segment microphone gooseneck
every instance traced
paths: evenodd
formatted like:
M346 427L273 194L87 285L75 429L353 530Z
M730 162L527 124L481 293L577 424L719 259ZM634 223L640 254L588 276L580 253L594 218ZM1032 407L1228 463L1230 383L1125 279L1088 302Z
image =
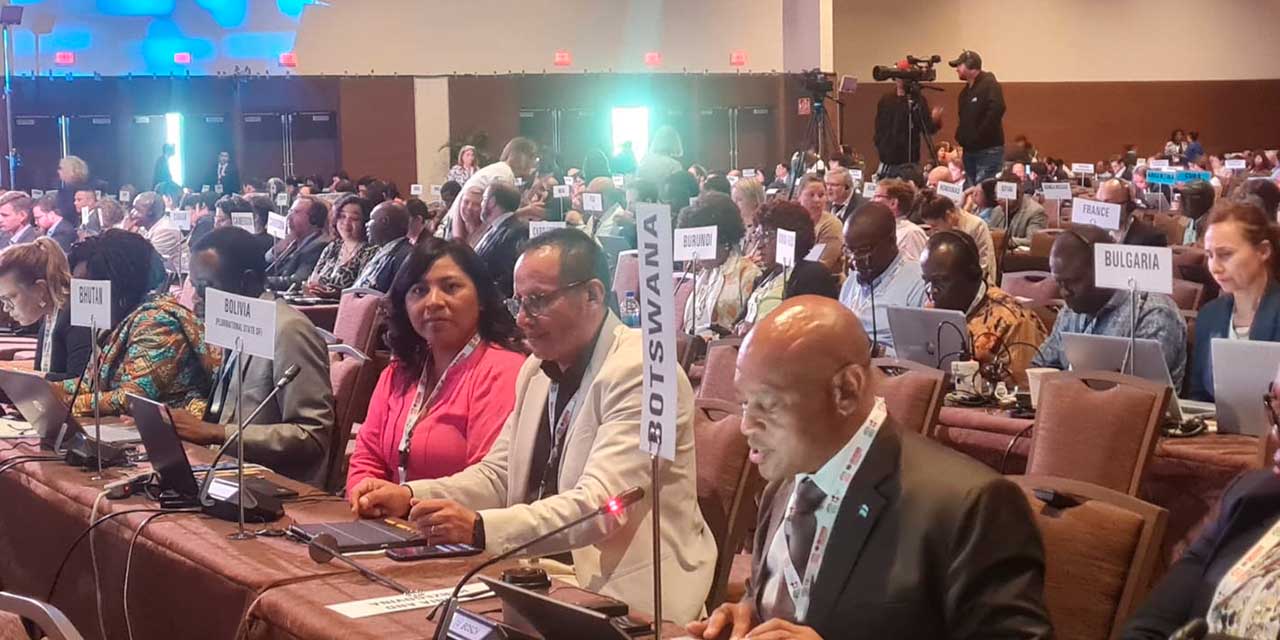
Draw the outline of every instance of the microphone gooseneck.
M353 568L363 576L374 582L388 587L402 594L411 592L411 590L398 582L364 566L343 554L338 548L337 541L332 534L324 533L313 537L308 544L308 550L311 559L318 564L325 564L335 559Z

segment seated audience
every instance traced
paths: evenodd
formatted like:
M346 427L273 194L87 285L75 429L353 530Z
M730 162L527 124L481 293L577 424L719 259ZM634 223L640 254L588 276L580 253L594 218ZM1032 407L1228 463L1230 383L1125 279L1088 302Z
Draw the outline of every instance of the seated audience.
M70 326L70 269L65 255L51 238L38 238L34 242L15 246L0 253L0 300L9 316L20 326L27 327L38 325L34 369L51 381L79 378L85 370L91 357L92 348L89 328Z
M1094 285L1094 245L1114 242L1110 233L1095 226L1079 225L1074 230L1059 235L1052 246L1050 258L1051 271L1061 290L1066 306L1058 314L1054 327L1032 362L1032 367L1051 367L1066 370L1069 365L1062 343L1062 333L1072 333L1124 337L1130 337L1131 309L1129 291L1099 288ZM1181 387L1186 361L1186 325L1173 300L1166 294L1139 292L1135 337L1142 339L1153 339L1160 342L1175 390Z
M254 194L244 197L250 208L253 220L253 230L251 238L255 245L255 249L265 256L276 246L278 240L267 231L271 214L276 213L276 207L269 197L263 194Z
M179 208L187 212L191 225L187 241L189 245L193 245L214 228L214 218L211 203L215 202L207 193L187 193L181 200Z
M1280 212L1280 188L1275 181L1267 180L1247 180L1242 188L1242 196L1246 199L1252 199L1263 211L1269 220L1277 220L1277 216Z
M765 205L756 216L757 223L748 242L753 246L750 258L762 272L752 284L752 291L735 325L735 335L744 335L754 323L770 314L783 300L800 295L814 295L837 298L839 286L837 278L818 262L803 259L814 246L814 231L809 212L797 204L787 200L776 200ZM796 244L794 266L788 268L778 262L776 251L777 233L779 229L794 232Z
M1248 472L1235 479L1222 495L1215 516L1157 584L1130 619L1120 637L1126 640L1166 640L1187 623L1199 617L1207 622L1209 638L1274 638L1280 630L1280 618L1276 617L1278 556L1280 550L1280 453L1266 462L1270 468ZM1280 438L1280 378L1279 374L1263 389L1272 442Z
M1209 183L1202 180L1195 180L1182 185L1177 188L1182 197L1181 214L1189 220L1182 244L1189 245L1199 244L1203 242L1206 229L1207 217L1215 202L1215 195L1212 187Z
M204 411L219 358L204 341L204 329L196 315L167 293L154 292L152 271L159 257L149 242L137 234L117 229L110 230L74 245L69 259L72 275L77 278L111 281L112 305L110 326L100 327L109 332L100 352L102 385L100 411L103 416L126 413L130 393L199 415ZM94 394L89 392L90 382L74 399L73 414L82 416L94 414ZM67 379L54 388L68 395L75 391L77 380Z
M841 224L838 218L826 211L826 190L822 179L815 176L805 176L797 189L797 201L809 214L815 236L814 247L820 246L817 262L821 263L830 273L839 274L841 270ZM797 263L805 257L802 255L797 255Z
M63 218L56 207L56 197L47 194L34 202L33 211L36 223L41 233L55 241L65 254L70 251L71 246L80 238L77 230L79 220L76 218L69 220Z
M398 483L451 476L480 461L487 454L512 409L516 395L516 379L525 357L520 351L519 332L489 274L475 254L462 243L431 238L418 243L399 272L383 303L387 313L392 364L381 374L350 461L346 486L349 495L357 495L366 478Z
M977 216L983 220L990 229L1005 229L1007 225L1007 217L997 198L997 179L990 178L981 182L976 188L972 189L972 203ZM1006 236L1006 245L1009 240Z
M411 244L416 244L426 235L433 235L431 228L432 214L429 204L418 197L412 197L404 202L410 216L409 230L406 235Z
M503 149L499 160L475 171L462 185L462 194L478 189L476 208L484 190L493 180L502 180L510 184L516 184L517 177L529 183L534 176L538 161L538 145L528 138L518 137L509 141ZM441 237L466 240L469 234L475 234L476 229L453 230L453 225L457 224L459 217L459 206L464 198L455 200L437 232ZM371 203L376 207L380 200L370 197ZM468 243L474 247L474 241Z
M1017 183L1017 197L1007 202L1006 218L1007 222L1007 242L1013 247L1029 247L1034 233L1048 226L1048 220L1043 206L1022 190L1020 178L1010 172L1006 172L999 176L998 181Z
M10 191L0 196L0 250L17 245L34 241L40 235L40 231L36 224L34 213L34 201L27 193L20 191Z
M305 293L310 296L329 298L338 298L343 290L352 286L359 274L377 252L379 248L367 241L367 227L370 210L368 202L355 194L348 194L339 198L334 206L334 223L331 233L334 238L322 251L316 265L304 286Z
M733 185L731 197L733 202L738 208L744 229L750 229L755 226L757 213L765 203L766 196L764 187L756 180L740 180ZM747 253L748 247L744 243L740 248L743 254Z
M689 635L710 640L724 637L849 640L901 638L1049 638L1053 633L1044 601L1045 557L1040 533L1021 489L983 464L899 426L874 391L875 380L867 338L857 318L833 301L805 297L788 301L747 335L738 357L736 382L743 401L742 431L750 446L750 458L768 483L759 502L748 592L739 602L722 605L705 621L687 625Z
M1190 397L1196 400L1213 401L1214 393L1211 341L1216 338L1241 340L1280 341L1280 285L1277 280L1280 243L1274 225L1261 210L1251 204L1223 201L1209 214L1205 242L1209 272L1221 288L1222 294L1201 308L1196 318Z
M273 360L245 354L240 362L235 352L224 348L210 401L203 414L176 408L172 413L175 429L181 439L202 446L219 446L233 438L240 420L236 406L247 415L266 399L286 370L295 365L300 370L295 380L277 393L244 431L245 461L264 465L283 475L319 487L325 483L335 418L330 383L327 348L308 318L265 289L265 257L250 243L251 233L235 226L212 231L192 247L191 280L195 290L194 302L197 315L204 317L206 289L210 288L245 297L275 300L276 324Z
M997 250L993 245L990 229L982 219L958 207L949 199L942 197L935 197L921 208L921 215L924 222L932 227L933 231L955 230L965 234L974 240L979 252L979 257L985 280L988 284L995 284L997 272Z
M1113 178L1105 181L1098 187L1095 197L1097 201L1120 205L1121 209L1120 229L1111 232L1114 241L1121 244L1163 247L1168 245L1168 237L1164 232L1134 215L1135 206L1130 196L1129 186L1122 180Z
M1013 385L1026 386L1025 370L1048 333L1039 318L1010 295L988 282L980 266L978 248L970 236L955 230L940 230L931 235L921 266L928 296L936 308L965 312L974 358L984 366L984 377ZM1001 372L999 379L986 375L988 369Z
M842 167L835 167L826 173L823 178L831 213L843 224L847 219L864 201L861 195L855 191L855 183L848 168Z
M680 214L677 226L681 228L713 226L717 228L715 260L701 260L697 266L694 290L683 308L676 311L681 314L683 331L688 334L699 334L709 338L730 333L734 323L741 314L761 273L760 268L741 254L739 247L745 234L740 213L730 197L719 193L707 193L697 199L694 205L684 209Z
M88 165L79 156L69 155L60 159L57 166L57 178L61 184L55 195L55 207L64 219L77 221L77 227L82 219L83 210L85 206L93 207L96 198L96 193L90 183L90 174ZM95 234L106 229L101 227L95 227L85 230ZM137 193L136 189L129 187L126 192L133 194ZM97 223L91 217L89 224ZM82 197L81 192L87 192ZM126 204L129 198L125 198Z
M533 352L516 378L517 400L496 442L482 461L446 478L397 483L367 478L350 496L354 510L366 517L407 516L436 543L471 543L491 553L500 553L592 511L627 488L650 485L651 458L640 449L640 391L644 373L640 332L625 328L607 306L609 276L604 255L597 244L579 231L561 228L531 239L515 270L515 295L509 305ZM662 609L667 618L684 624L699 615L712 580L717 547L697 505L694 466L693 393L684 373L677 369L677 430L674 459L661 466L664 499L661 534L665 551L662 563L664 575L680 577L666 585ZM577 582L643 611L653 610L652 568L653 530L648 496L615 517L593 519L528 551L535 556L570 552Z
M486 229L483 222L483 208L485 187L475 184L463 190L458 199L457 214L452 223L452 239L464 242L474 248Z
M287 218L288 232L283 250L273 251L267 271L267 288L276 291L288 291L300 287L311 275L327 243L325 232L328 222L328 211L323 202L313 196L300 196L293 202Z
M844 249L850 260L850 272L840 292L839 300L855 314L874 343L877 352L883 347L889 355L895 352L887 317L887 307L892 306L923 307L925 302L926 291L919 262L907 258L900 253L897 241L894 211L884 202L872 201L861 206L844 228Z
M368 239L370 244L378 248L358 276L352 286L359 288L370 288L383 292L388 291L397 271L407 255L412 251L413 245L409 243L406 234L408 230L409 216L407 209L401 204L394 202L383 202L373 209L368 227Z
M478 170L478 160L475 147L471 145L463 145L459 151L456 164L451 167L448 173L448 180L463 184Z
M102 230L110 229L114 228L121 229L125 223L126 217L126 212L123 204L115 200L108 199L98 200L97 206L98 216L95 217L100 220ZM83 237L88 237L100 234L102 232L89 232L86 228L81 230Z
M499 292L504 300L512 295L512 281L515 264L529 236L529 224L515 214L520 206L520 193L513 185L500 181L494 181L487 187L483 201L483 222L486 230L477 243L475 251L498 287Z
M724 174L718 173L714 173L707 176L703 181L700 192L701 194L705 194L713 192L727 195L731 195L732 187L728 179Z
M887 206L894 214L896 227L895 234L899 252L908 260L918 261L927 240L927 235L922 228L907 219L916 198L916 189L911 183L901 179L889 178L876 183L876 192L872 199Z
M183 236L181 231L166 212L165 199L156 192L143 192L135 197L129 217L129 221L135 232L148 240L162 260L165 272L172 274L178 273L183 244Z

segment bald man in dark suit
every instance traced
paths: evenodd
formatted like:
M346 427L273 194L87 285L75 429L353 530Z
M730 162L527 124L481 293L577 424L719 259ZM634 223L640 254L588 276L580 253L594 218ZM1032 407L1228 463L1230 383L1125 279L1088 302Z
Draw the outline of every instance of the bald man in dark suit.
M740 350L736 382L745 402L742 429L751 447L751 458L769 484L762 496L749 592L740 603L722 605L707 621L690 624L688 631L697 638L797 638L806 640L1024 638L1048 638L1053 633L1043 601L1044 555L1040 536L1020 488L984 466L911 432L900 430L874 390L876 375L869 360L868 341L857 318L840 304L824 298L802 296L786 301L752 330Z

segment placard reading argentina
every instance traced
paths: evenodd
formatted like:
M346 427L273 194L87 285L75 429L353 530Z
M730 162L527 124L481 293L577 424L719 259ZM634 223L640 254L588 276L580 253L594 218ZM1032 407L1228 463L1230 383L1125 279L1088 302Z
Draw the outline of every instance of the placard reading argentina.
M206 292L205 316L206 342L232 350L242 347L247 354L268 359L274 359L276 316L276 301L245 297L210 288Z
M639 273L641 284L641 329L644 340L643 364L644 368L640 445L641 451L674 461L678 405L675 339L675 310L673 274L673 256L670 209L664 205L642 203L637 205L637 238L641 258Z
M1167 247L1152 247L1118 244L1100 243L1095 245L1094 257L1095 265L1095 285L1104 288L1128 290L1132 286L1141 291L1171 294L1173 277L1172 260L1172 250Z

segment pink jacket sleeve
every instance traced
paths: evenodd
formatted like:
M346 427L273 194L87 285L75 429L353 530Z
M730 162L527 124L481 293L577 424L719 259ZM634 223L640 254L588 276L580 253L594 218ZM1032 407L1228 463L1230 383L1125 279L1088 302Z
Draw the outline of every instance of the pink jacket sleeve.
M356 437L356 447L349 461L348 476L346 487L348 492L362 480L371 477L395 482L396 461L385 459L381 444L384 439L386 430L396 428L388 423L392 418L388 412L391 401L391 380L398 367L393 364L384 369L372 395L366 417Z
M487 454L506 422L514 405L516 380L525 358L522 354L515 353L490 347L483 377L476 381L475 394L472 399L473 417L469 422L466 440L468 465L476 464Z

